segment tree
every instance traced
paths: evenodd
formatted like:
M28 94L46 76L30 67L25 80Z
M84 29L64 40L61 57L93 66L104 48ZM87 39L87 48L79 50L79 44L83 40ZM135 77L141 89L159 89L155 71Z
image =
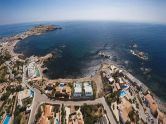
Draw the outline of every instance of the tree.
M36 115L36 121L41 117L42 111L41 110L41 106L40 108L39 106L38 111Z
M64 104L62 104L61 113L61 118L62 124L65 124L65 113L66 115L65 111Z
M113 105L113 111L115 108L114 103Z
M2 101L7 100L10 95L10 92L8 92L4 93L1 97L1 99Z
M125 124L131 124L129 120L127 120Z

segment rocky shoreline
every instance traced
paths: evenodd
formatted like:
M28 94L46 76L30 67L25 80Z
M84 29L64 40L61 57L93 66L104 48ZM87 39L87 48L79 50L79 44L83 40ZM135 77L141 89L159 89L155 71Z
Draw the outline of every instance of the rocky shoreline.
M41 35L43 33L56 30L58 29L62 29L59 27L57 27L53 25L46 25L48 26L42 25L38 25L40 26L36 26L29 30L21 33L14 36L1 38L0 41L1 45L0 43L1 47L2 47L8 51L9 51L9 52L13 57L17 57L17 59L19 55L23 55L22 54L16 53L15 54L14 49L17 43L28 37L35 35Z
M144 83L139 80L134 76L132 74L125 70L125 68L123 68L115 63L113 62L114 63L109 63L113 65L114 65L120 69L124 71L121 72L124 72L122 73L128 77L128 79L130 79L133 84L138 86L139 87L143 89L145 89L150 92L153 96L158 105L159 109L163 111L164 112L166 112L166 103L153 93Z
M51 31L59 29L61 29L60 27L56 27L52 25L45 26L39 25L40 26L36 26L30 30L27 31L17 35L11 37L5 38L1 38L0 40L3 51L5 51L7 50L12 57L13 60L16 60L25 61L25 58L21 58L22 54L16 53L15 54L14 49L17 43L28 37L35 35L40 35L45 32ZM46 55L41 57L34 56L29 58L29 59L33 59L34 61L38 63L39 69L42 73L46 70L47 70L47 67L44 67L44 63L51 59L54 56L52 55L54 54L50 53ZM132 82L136 83L138 86L143 87L147 89L149 88L146 86L141 82L133 76L130 73L123 69L124 75L129 76ZM155 98L158 104L160 109L164 110L166 113L166 110L164 109L166 105L160 99L154 95ZM104 55L105 57L105 54L101 53L98 55ZM116 66L120 68L120 67L116 65ZM144 58L145 57L141 58L144 59ZM113 64L115 64L114 62Z
M8 51L12 57L13 59L17 59L21 61L25 59L26 58L23 54L14 52L14 50L16 46L17 43L28 37L35 35L41 35L43 33L56 30L59 29L61 29L61 27L59 27L52 25L38 25L40 26L36 26L29 30L21 33L14 36L2 38L1 37L0 42L2 44L0 44L4 51ZM52 58L52 54L49 54L49 58L46 54L47 57L41 58L44 59L49 59L51 55Z

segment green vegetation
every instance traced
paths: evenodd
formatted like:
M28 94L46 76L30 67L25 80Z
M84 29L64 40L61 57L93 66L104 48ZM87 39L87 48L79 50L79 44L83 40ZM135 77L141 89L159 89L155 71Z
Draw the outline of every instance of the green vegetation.
M15 99L17 98L15 96L11 96L9 99L8 96L11 95L9 94L9 95L8 94L7 95L5 94L3 97L1 97L4 101L2 105L1 108L0 108L1 112L0 112L0 116L2 116L4 113L7 113L7 114L12 114L13 111L13 107L14 107ZM6 96L5 95L6 95Z
M140 120L139 117L138 113L133 109L129 112L129 114L128 115L132 123L133 122L137 124L139 121Z
M24 63L20 61L17 60L16 62L16 66L23 66Z
M112 84L108 83L104 83L104 90L107 92L112 92L113 91L113 87Z
M71 82L70 81L67 85L72 89L73 87L73 83Z
M7 73L7 67L3 65L1 65L0 68L0 83L6 82L7 81L5 77L5 76Z
M8 51L4 51L4 52L0 54L0 59L1 57L0 61L0 65L4 63L6 61L10 60L11 56Z
M53 111L55 116L56 114L57 113L60 111L59 108L60 106L59 105L55 105L54 107L53 105Z
M102 118L103 112L103 108L101 104L95 105L91 105L83 104L85 105L81 106L81 111L83 115L84 119L84 123L87 124L94 124L96 121L97 123L97 121L101 116Z
M26 106L32 103L33 98L29 98L23 101L23 105Z
M35 117L35 121L37 122L41 116L42 115L42 111L40 106L38 109L38 111Z
M18 114L25 111L26 110L26 106L22 106L21 108L21 106L17 106L15 111L14 114L16 116L20 115Z
M104 92L105 94L110 93L112 93L114 86L113 88L112 83L110 83L108 79L106 77L102 77L102 81L104 85L103 84L104 88ZM101 74L102 76L102 73Z
M65 114L66 116L64 104L62 104L61 113L61 123L64 124L65 124Z
M23 89L21 85L17 85L19 86L14 87L16 86L8 86L6 89L7 91L12 93L22 91Z
M9 81L11 75L9 75L8 69L6 63L4 62L8 61L8 63L11 58L11 56L8 51L3 51L3 53L0 53L0 59L1 57L0 62L0 83L3 83ZM12 73L13 74L15 74L13 75L18 77L14 78L20 82L21 79L19 78L22 77L18 74L22 74L22 68L21 68L23 64L23 62L17 61L14 63L12 63L11 68L10 66Z
M113 104L111 103L117 101L118 103L119 99L119 92L117 91L112 93L111 93L106 96L106 100L109 105Z
M11 93L10 91L5 92L7 93L2 94L1 99L3 101L7 100Z
M22 118L22 114L20 112L16 117L15 115L14 121L16 124L20 124Z
M14 92L18 92L24 89L22 87L21 85L17 85L19 86L14 87L16 86L12 87L14 86L9 86L6 88L6 92L2 94L1 99L3 101L7 100L11 93L12 95Z

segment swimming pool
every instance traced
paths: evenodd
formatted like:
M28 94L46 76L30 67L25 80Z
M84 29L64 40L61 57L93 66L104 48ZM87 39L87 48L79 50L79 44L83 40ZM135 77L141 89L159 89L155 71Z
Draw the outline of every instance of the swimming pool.
M121 88L124 89L128 89L129 87L129 86L125 84L126 85L122 85Z
M121 91L120 91L119 95L120 97L124 97L127 93L127 92L123 90Z
M9 124L11 116L7 115L3 123L4 124Z
M64 88L65 84L64 83L60 83L59 86L60 88Z

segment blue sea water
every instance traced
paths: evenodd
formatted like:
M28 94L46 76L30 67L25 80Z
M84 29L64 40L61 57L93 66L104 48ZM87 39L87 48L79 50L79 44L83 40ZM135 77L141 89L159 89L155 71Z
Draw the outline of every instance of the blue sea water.
M81 77L93 73L99 66L103 61L112 61L124 67L135 76L142 81L158 96L164 100L166 100L166 72L165 68L166 60L166 25L152 24L135 23L115 22L110 22L106 21L100 22L91 22L86 21L82 22L50 22L53 24L61 26L62 28L61 30L57 30L50 32L45 33L39 36L32 36L25 39L17 44L15 51L23 53L27 56L36 55L44 55L50 52L56 53L56 58L47 63L48 71L46 75L52 78L60 78ZM23 31L30 28L37 24L31 23L26 25L22 24L12 25L6 25L2 29L0 25L0 36L13 35ZM142 60L132 55L130 52L131 47L134 43L138 45L138 50L146 52L149 56L149 60L147 61ZM100 51L108 52L111 56L111 59L105 59L101 57L96 54ZM141 68L150 68L151 72L146 74ZM16 29L12 27L19 27Z

